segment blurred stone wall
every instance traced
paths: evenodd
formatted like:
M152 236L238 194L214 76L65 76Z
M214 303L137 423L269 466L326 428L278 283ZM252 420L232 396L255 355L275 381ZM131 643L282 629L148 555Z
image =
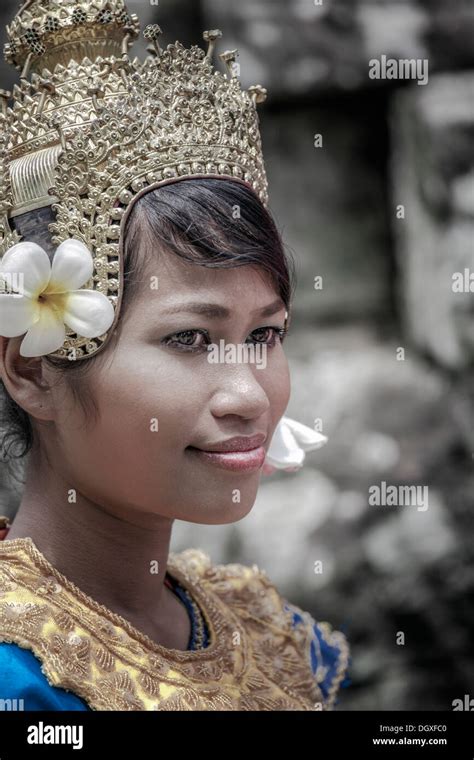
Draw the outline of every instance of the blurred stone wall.
M250 516L232 526L210 527L178 523L172 547L176 550L192 545L207 549L215 561L259 563L289 599L345 631L353 648L352 687L341 696L339 709L451 710L453 700L472 692L474 669L472 653L474 579L472 490L474 333L472 328L474 279L474 6L470 0L288 0L225 2L221 0L162 0L157 4L129 2L144 24L156 20L163 28L165 42L201 43L203 29L220 28L225 32L218 51L239 48L242 86L261 83L270 94L260 109L263 141L270 186L270 205L298 267L298 286L287 349L291 364L293 392L288 413L308 425L322 424L330 444L308 457L308 464L299 474L276 474L264 481ZM429 489L429 505L372 506L369 501L369 489L383 481L400 487L417 486ZM419 85L415 77L369 77L373 61L383 58L427 63L428 83ZM17 4L3 0L0 12L2 25ZM16 75L1 69L3 88L11 87ZM3 512L14 507L15 498L4 489Z

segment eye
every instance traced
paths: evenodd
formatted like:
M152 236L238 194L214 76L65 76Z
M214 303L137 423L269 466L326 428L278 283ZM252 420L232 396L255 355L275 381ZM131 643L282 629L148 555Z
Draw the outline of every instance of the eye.
M250 334L255 337L253 342L258 343L272 347L276 345L277 337L282 344L288 330L283 327L271 326L266 326L264 327L258 328Z
M196 329L192 329L175 333L163 339L163 344L181 351L200 351L205 350L208 344L201 341L197 342L195 340L197 336L208 339L208 333L205 331Z
M200 329L189 329L191 330L180 331L165 337L162 341L163 345L179 351L188 352L199 352L206 351L211 342L208 332ZM251 343L265 345L271 348L275 346L278 338L282 343L288 331L285 327L269 326L265 326L252 331L250 340L246 341Z

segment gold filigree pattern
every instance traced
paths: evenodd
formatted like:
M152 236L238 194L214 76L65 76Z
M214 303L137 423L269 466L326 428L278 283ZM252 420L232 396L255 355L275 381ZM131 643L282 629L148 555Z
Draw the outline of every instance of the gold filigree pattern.
M138 36L139 28L138 16L128 13L122 0L87 0L87 2L66 3L62 0L29 0L21 3L22 8L7 28L8 42L4 48L5 59L21 71L28 60L32 69L63 59L67 63L69 54L84 55L97 48L104 53L104 48L116 53L120 52L125 31L131 40Z
M66 4L53 1L32 0L26 3L8 28L9 38L5 53L7 60L22 70L20 82L11 93L0 93L3 106L0 116L0 255L21 239L9 224L12 217L51 205L57 220L49 226L55 245L73 237L84 242L92 253L94 262L93 278L83 287L100 291L112 302L116 318L107 333L90 340L68 329L63 346L50 355L75 360L84 359L102 349L117 324L123 293L124 228L133 204L142 194L161 185L192 177L223 177L249 185L265 205L269 202L256 104L265 100L266 92L259 84L243 91L233 69L238 50L221 53L227 73L214 70L211 58L220 30L205 31L203 36L208 45L207 53L195 44L187 49L178 41L161 50L157 40L161 30L156 24L146 28L144 34L151 41L153 55L143 61L128 56L128 49L138 32L138 18L129 14L123 1L79 0Z
M318 703L328 710L333 702L325 701L312 673L306 650L301 645L301 636L291 628L291 615L284 611L284 600L262 570L237 564L214 566L204 552L192 549L169 555L168 570L189 592L204 613L210 634L210 644L206 649L181 651L163 647L133 627L129 622L86 595L47 561L29 538L0 541L0 600L0 641L17 643L35 653L50 684L70 690L84 699L93 710L319 710ZM341 665L331 693L337 692L347 665L347 645L341 633Z

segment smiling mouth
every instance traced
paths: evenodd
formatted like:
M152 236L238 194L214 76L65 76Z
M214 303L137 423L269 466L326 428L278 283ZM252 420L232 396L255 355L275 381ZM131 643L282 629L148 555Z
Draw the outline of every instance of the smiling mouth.
M193 456L204 464L212 465L218 468L234 472L250 472L259 470L263 465L266 455L266 449L261 445L253 449L242 451L207 451L190 446L186 448Z

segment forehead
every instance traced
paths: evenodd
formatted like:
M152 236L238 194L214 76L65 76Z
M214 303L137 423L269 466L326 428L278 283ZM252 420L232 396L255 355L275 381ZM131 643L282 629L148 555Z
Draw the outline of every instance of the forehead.
M277 292L269 276L262 268L252 265L227 268L212 268L184 261L174 254L156 256L146 264L139 296L137 300L142 308L164 309L168 305L183 300L209 299L218 300L230 308L237 308L239 304L245 304L245 308L251 308L252 302L257 307L275 299Z

